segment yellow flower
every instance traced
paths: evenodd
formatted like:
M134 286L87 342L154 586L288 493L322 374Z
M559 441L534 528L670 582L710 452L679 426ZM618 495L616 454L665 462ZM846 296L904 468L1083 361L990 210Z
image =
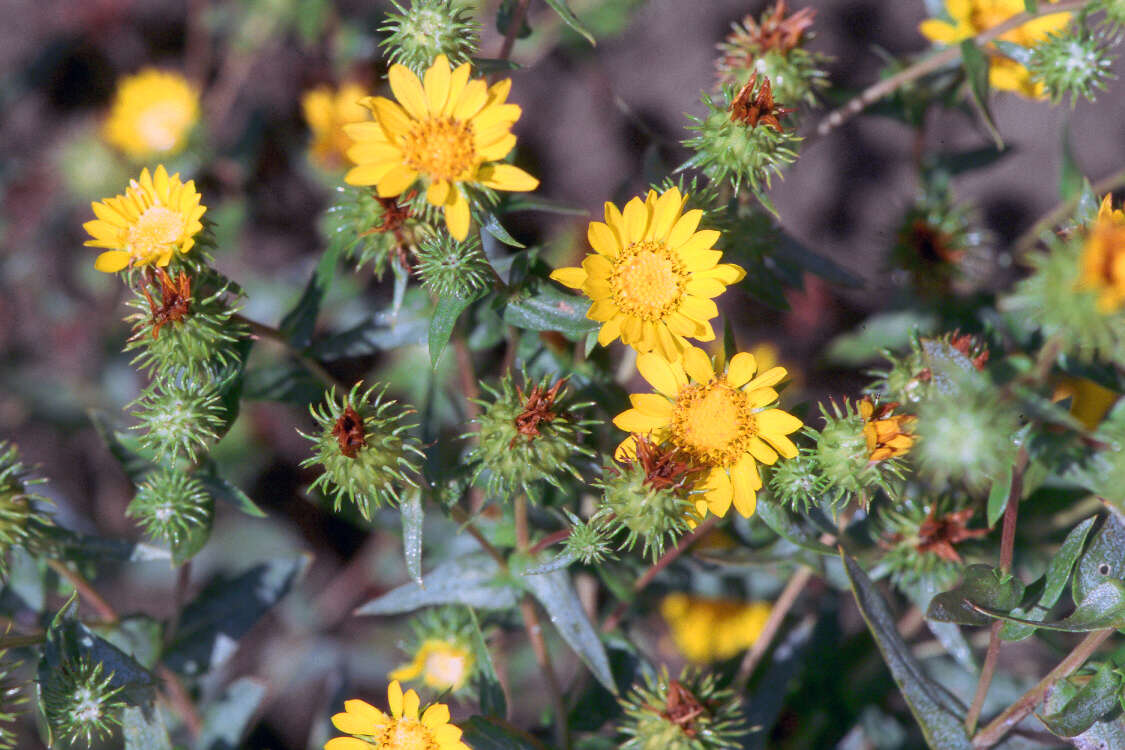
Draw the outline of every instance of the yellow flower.
M463 687L472 670L474 659L472 651L459 642L430 638L422 642L411 663L391 672L388 678L398 681L410 681L421 676L425 685L438 690L457 690Z
M688 660L702 664L728 659L750 647L759 637L772 610L772 605L767 602L746 603L736 600L703 598L675 592L665 597L660 604L660 611L669 628L676 647Z
M335 92L327 85L318 87L304 94L301 101L304 116L311 133L310 156L324 168L335 169L346 164L346 152L354 144L344 131L344 125L370 120L368 110L359 103L366 95L365 89L357 83L345 83Z
M712 248L721 234L713 230L696 231L703 214L699 208L682 213L686 198L674 187L659 195L651 189L644 201L635 197L620 211L611 203L605 203L605 222L590 222L587 237L594 252L586 256L580 267L558 268L550 277L569 288L579 289L594 301L586 316L602 324L597 341L604 346L618 338L641 353L656 351L668 361L676 361L690 345L685 336L708 342L716 337L709 321L719 314L713 299L746 275L738 265L719 263L721 252Z
M119 82L103 131L105 140L135 160L144 160L152 157L172 155L179 152L185 145L189 132L199 119L199 93L195 86L180 74L152 69L146 69L134 75L125 77Z
M1098 295L1098 308L1102 313L1109 314L1120 310L1125 303L1125 211L1112 209L1111 196L1107 195L1103 200L1096 219L1087 237L1081 258L1079 287L1096 291Z
M501 162L515 146L516 138L509 130L522 114L519 105L506 103L512 80L506 79L489 86L481 79L469 80L471 66L467 62L452 70L446 57L440 54L421 79L400 63L392 65L387 76L397 103L383 97L367 97L361 103L374 114L375 121L348 125L343 129L356 143L346 153L356 165L344 178L349 185L375 185L380 198L400 195L420 177L426 185L428 202L443 209L446 224L453 238L461 241L468 235L470 212L465 185L478 185L504 191L533 191L539 184L537 179L515 166Z
M953 23L937 19L928 19L920 25L920 32L932 41L950 44L960 43L1025 11L1025 0L946 0L945 7ZM1032 82L1027 68L1012 59L994 54L990 58L989 80L992 87L1016 92L1031 98L1044 98L1044 86ZM1053 32L1059 32L1070 23L1070 13L1056 13L1039 17L1001 35L998 39L1028 47L1034 46Z
M700 518L709 511L722 518L733 504L739 513L747 518L755 512L756 492L762 485L756 462L773 465L780 456L793 459L798 449L787 436L803 426L799 419L772 406L779 396L773 387L786 376L786 369L777 366L755 377L758 368L753 356L742 351L731 358L727 371L717 374L704 351L692 346L684 353L682 362L669 362L653 352L638 356L637 368L658 393L629 395L633 407L617 416L613 424L627 432L647 435L657 442L669 442L706 471L696 483L695 506ZM634 450L634 440L630 435L618 448L619 456L629 456Z
M909 415L891 413L899 405L893 402L881 405L877 409L871 398L867 397L859 402L859 413L864 421L863 432L866 442L870 461L875 462L904 455L909 452L916 439L913 433L913 427L918 419Z
M167 265L175 253L186 254L195 244L194 236L203 229L200 220L206 209L200 204L201 196L195 189L193 180L182 184L178 173L169 177L163 165L159 165L151 176L147 168L142 170L139 180L131 180L125 194L93 203L92 208L97 219L84 223L84 229L94 238L85 242L85 246L109 248L95 260L95 268L105 272L117 272L129 266Z
M429 706L419 719L420 699L413 689L404 694L398 681L392 681L388 688L389 715L361 700L349 700L345 702L345 712L333 715L332 721L337 729L352 736L335 738L325 743L324 750L471 750L460 740L463 731L450 723L450 713L447 706L439 703Z
M1095 430L1109 411L1120 397L1120 394L1089 379L1073 376L1062 376L1055 381L1051 401L1058 402L1068 398L1071 399L1070 413L1089 430Z

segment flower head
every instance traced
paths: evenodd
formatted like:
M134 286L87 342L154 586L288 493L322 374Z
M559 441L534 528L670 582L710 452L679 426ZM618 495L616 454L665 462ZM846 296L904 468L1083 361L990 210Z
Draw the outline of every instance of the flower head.
M988 528L968 528L976 510L965 506L967 501L949 496L942 496L934 500L908 496L900 501L879 505L874 515L879 545L886 551L879 563L889 570L894 580L908 585L922 579L933 581L939 586L952 586L963 566L964 542L988 536Z
M200 120L199 93L196 87L179 73L146 69L119 81L103 131L105 140L135 160L174 155L183 149L191 128Z
M380 45L388 50L388 59L394 63L400 63L421 74L439 55L445 55L454 66L468 61L479 49L478 25L474 20L471 6L463 0L411 0L408 7L391 0L398 13L389 13L380 31L387 35Z
M658 442L668 442L704 470L693 486L698 493L692 496L698 515L703 516L709 511L722 518L733 503L739 514L748 517L755 511L757 490L763 486L756 463L773 465L779 457L794 458L798 449L787 436L803 426L800 420L774 406L779 394L772 388L786 376L786 370L778 366L758 375L754 356L744 352L733 355L726 370L718 373L703 350L693 347L684 352L683 361L671 363L653 353L639 355L637 362L638 371L658 391L653 394L634 394L629 397L633 407L614 418L614 424L627 432L645 435ZM629 436L618 448L619 457L636 454L635 439Z
M912 430L916 418L910 415L893 413L899 404L892 402L876 406L871 398L867 397L859 402L859 414L864 419L863 432L867 447L870 461L875 462L905 455L911 448L915 440Z
M445 639L429 638L422 641L414 653L412 662L393 671L389 675L390 679L407 681L421 678L425 685L440 691L449 690L456 691L464 686L472 672L475 660L472 652L467 644L455 639Z
M691 669L685 669L678 679L671 679L663 668L659 674L646 673L642 682L635 685L620 701L625 714L619 730L628 738L619 746L624 750L731 750L740 746L739 738L749 730L738 699L729 688L718 688L714 674L707 674Z
M337 169L347 164L346 153L353 143L344 130L345 125L369 120L369 111L359 103L367 94L363 86L354 82L347 82L334 91L331 86L323 85L304 93L301 100L302 111L312 135L309 151L313 160L326 169Z
M688 660L702 664L725 660L737 655L751 646L761 633L773 607L767 602L746 602L730 599L710 599L678 592L666 595L660 604L660 612L668 626L677 648Z
M461 739L462 731L450 722L450 712L445 704L432 704L419 715L420 701L418 694L412 689L404 694L398 680L391 682L388 688L389 715L361 700L349 700L345 702L345 712L334 714L332 721L337 730L352 736L335 738L325 743L324 750L471 750Z
M1111 195L1106 195L1102 202L1096 219L1087 236L1082 253L1079 286L1097 292L1097 308L1104 313L1113 313L1125 306L1125 211L1112 209Z
M162 164L152 174L144 167L138 180L132 180L125 194L93 203L92 208L97 219L84 223L84 229L94 238L85 242L86 246L106 248L95 261L95 268L105 272L118 272L130 266L139 267L155 264L162 267L167 266L175 254L186 254L195 244L195 236L204 228L200 220L207 207L200 205L201 196L195 189L194 180L182 184L178 172L170 177Z
M210 525L214 512L214 503L201 480L171 467L162 467L147 475L138 487L136 495L126 510L125 516L136 519L149 536L178 546L192 534Z
M481 79L470 80L471 65L465 62L453 70L444 54L437 57L421 79L404 65L392 64L388 76L395 101L382 97L368 97L361 102L374 114L375 121L348 125L344 130L356 143L346 153L356 165L344 178L351 185L375 185L380 198L400 195L420 179L425 186L428 203L442 208L450 234L459 241L468 235L470 215L467 185L507 191L530 191L538 187L538 180L515 166L501 162L515 146L516 138L509 130L522 114L519 105L505 103L512 84L508 78L489 86Z
M1026 8L1024 0L945 0L945 6L950 20L928 19L919 26L922 34L932 41L949 44L957 44L1024 12ZM989 80L992 87L1016 92L1031 98L1042 98L1045 94L1043 84L1033 82L1029 70L1022 64L1009 58L994 54L990 57ZM1034 47L1051 33L1060 31L1068 25L1071 17L1069 13L1055 13L1038 17L1003 34L997 39L1027 47Z
M605 222L590 222L587 237L594 251L584 259L581 266L554 270L551 278L570 288L579 289L594 301L586 316L602 324L597 341L604 346L618 338L641 353L655 351L669 361L676 361L689 346L686 336L706 342L715 339L710 320L719 314L713 299L723 293L727 285L740 281L746 273L738 266L719 262L722 252L712 249L720 234L714 230L696 230L704 212L698 209L682 212L686 199L675 186L659 195L651 189L643 202L639 197L629 201L621 212L612 203L605 204Z

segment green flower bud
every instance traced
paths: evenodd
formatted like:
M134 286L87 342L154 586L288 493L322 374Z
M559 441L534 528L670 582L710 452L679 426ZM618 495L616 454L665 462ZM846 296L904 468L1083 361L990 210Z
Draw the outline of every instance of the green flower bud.
M566 509L567 515L571 523L570 533L564 543L564 555L571 559L580 561L586 565L595 565L615 556L610 551L611 546L609 537L614 531L604 522L604 518L599 513L588 521L584 521Z
M145 477L126 511L126 517L135 518L149 536L166 542L174 546L180 546L193 532L209 527L213 518L214 510L213 500L200 480L174 468L160 468Z
M131 429L141 430L140 442L155 454L159 462L172 462L179 458L194 461L206 452L219 439L224 423L225 411L216 386L198 382L188 377L171 378L157 377L148 388L131 406L137 407L131 412L140 422Z
M873 514L879 542L885 553L879 563L879 568L887 570L898 585L911 588L924 581L940 590L948 589L955 584L963 568L964 542L986 536L988 528L972 529L967 527L975 511L965 500L944 496L933 501L912 495L892 503L881 503Z
M864 502L869 501L871 493L878 488L890 493L892 480L903 478L904 468L900 458L913 445L913 438L909 434L910 417L889 413L894 404L878 407L868 398L855 404L845 400L842 406L833 402L830 409L821 404L820 409L826 424L816 436L815 459L835 503L842 504L854 497ZM895 436L906 438L893 445L879 440L877 427L884 423Z
M407 433L417 425L406 422L414 410L384 398L387 386L376 383L364 390L362 381L356 383L346 396L338 398L334 387L327 395L326 402L309 408L320 430L313 434L299 433L314 443L313 455L301 462L302 467L320 465L325 472L310 485L310 490L320 489L334 498L334 508L339 511L345 499L354 504L365 519L370 520L372 508L399 502L399 494L404 487L417 487L421 461L424 457L419 441Z
M16 747L19 736L16 732L16 723L28 700L28 695L21 684L13 675L21 666L18 660L9 657L9 652L5 649L0 651L0 750L11 750Z
M786 112L765 101L770 81L753 79L737 93L728 85L718 100L705 93L702 98L708 112L701 118L692 116L688 129L699 134L683 144L697 153L687 163L698 168L715 182L729 181L736 193L745 185L760 199L764 199L763 190L769 188L773 174L780 174L784 166L797 158L797 146L802 139L776 119Z
M424 240L418 249L415 271L428 291L439 297L469 298L488 286L493 274L488 261L481 250L479 240L475 235L461 242L454 239L446 232Z
M1104 14L1103 22L1107 27L1108 33L1115 36L1120 35L1122 28L1125 27L1125 0L1097 0L1092 5L1094 11L1101 10Z
M44 479L32 478L20 458L17 447L5 441L0 441L0 582L7 580L7 563L9 550L15 546L36 551L44 530L51 525L50 520L42 511L42 506L49 502L32 491L35 485L44 483Z
M238 343L250 334L245 325L231 318L241 307L238 296L232 296L231 282L208 268L193 276L182 269L172 276L161 268L136 276L138 283L133 296L126 304L137 311L126 319L133 323L133 334L126 344L125 351L137 351L131 364L153 375L165 375L182 371L192 377L201 377L234 365L240 358Z
M678 679L670 679L665 668L658 675L646 674L643 683L637 684L620 702L625 714L619 731L627 738L620 746L622 750L725 750L740 747L739 739L749 731L737 697L730 689L719 689L713 674L702 674L689 668L684 670Z
M373 189L338 186L335 203L326 210L320 223L321 232L327 243L327 252L339 253L355 262L356 269L370 264L377 279L382 279L389 260L393 260L402 270L407 267L409 257L415 250L420 239L427 234L435 216L424 197L413 193L392 198L379 198Z
M1095 101L1097 91L1105 89L1108 81L1116 77L1112 72L1113 56L1109 54L1109 46L1102 35L1094 34L1083 28L1071 26L1061 33L1049 35L1032 49L1028 66L1033 82L1043 85L1052 102L1056 104L1069 96L1072 108L1080 96L1090 101Z
M408 9L395 0L391 1L399 13L389 14L379 30L388 36L379 44L387 49L388 58L391 62L403 64L421 76L439 54L444 54L453 66L469 61L479 49L478 27L473 19L471 7L461 0L411 0Z
M803 512L818 505L830 485L821 468L815 451L803 450L793 459L778 462L771 469L769 483L770 489L776 499L798 512Z
M42 708L52 735L68 744L76 744L80 739L88 747L108 739L120 724L120 713L125 705L120 696L122 687L112 687L113 673L105 674L101 663L92 663L86 657L74 662L67 661L51 674L50 678L42 687Z
M473 420L479 431L462 436L476 439L476 444L468 453L469 460L478 464L473 477L474 482L483 481L490 496L507 498L520 491L535 499L534 487L541 479L562 490L559 475L565 472L578 480L583 479L573 463L580 456L591 457L594 453L580 444L593 421L576 420L571 412L591 406L587 403L562 405L566 394L565 379L557 381L548 389L548 376L526 392L515 386L509 373L500 380L499 389L481 385L492 400L476 400L483 412Z

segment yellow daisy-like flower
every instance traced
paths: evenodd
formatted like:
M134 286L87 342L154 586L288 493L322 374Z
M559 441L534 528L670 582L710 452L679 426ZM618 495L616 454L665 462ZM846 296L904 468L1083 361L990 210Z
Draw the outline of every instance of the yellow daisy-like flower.
M919 27L922 34L932 41L948 44L957 44L1001 23L1025 10L1025 0L945 0L945 7L953 23L938 19L927 19ZM998 89L1013 91L1031 98L1044 98L1043 84L1033 83L1026 67L1009 58L994 54L990 58L989 78L991 86ZM1060 31L1069 25L1070 13L1057 13L1039 17L1001 35L998 39L1032 48L1051 33ZM1052 4L1058 0L1049 0Z
M690 661L702 664L728 659L744 651L752 645L760 635L772 610L772 605L767 602L744 602L736 600L703 598L681 593L673 593L663 598L660 604L660 612L668 626L677 649Z
M620 211L611 203L605 203L605 222L590 222L587 237L594 251L582 261L582 266L556 269L550 277L568 287L578 289L594 301L586 316L602 324L597 341L604 346L618 338L641 353L656 352L669 361L676 361L689 346L686 337L708 342L716 337L709 321L719 314L713 299L746 275L738 265L719 263L722 253L712 247L721 234L713 230L696 230L704 213L698 209L682 212L687 197L674 187L659 195L651 189L644 200L634 198Z
M388 678L398 681L411 681L421 676L425 685L438 690L458 690L463 687L472 670L474 659L472 651L460 642L432 638L424 640L415 654L412 662L391 672Z
M657 390L655 394L630 394L632 408L616 416L613 423L626 432L647 435L657 442L667 442L679 449L696 465L707 471L696 483L695 506L700 517L709 511L723 518L733 503L738 512L748 518L756 508L756 492L762 485L756 462L773 465L779 457L794 458L798 449L787 436L803 426L799 419L773 406L779 395L773 387L786 377L786 370L779 366L756 375L758 367L752 354L741 352L732 357L725 372L717 373L706 353L693 346L684 353L682 362L669 362L653 352L638 356L637 367L643 377ZM632 436L618 446L618 456L628 456L636 449Z
M173 155L183 149L190 131L198 121L200 116L199 91L189 80L177 73L152 69L146 69L134 75L123 78L118 84L103 131L104 140L138 162L153 157Z
M398 196L420 178L424 181L428 203L442 208L449 232L457 241L467 237L471 214L465 185L478 185L502 191L533 191L539 184L537 179L515 166L501 162L514 148L517 138L509 131L521 114L520 106L506 102L512 80L506 79L489 86L481 79L470 80L471 64L465 63L452 70L446 57L440 54L421 79L401 63L392 65L387 76L396 101L381 97L367 97L361 103L373 113L375 121L344 126L346 134L356 142L346 153L356 165L344 178L349 185L376 186L379 198Z
M1103 200L1096 219L1088 234L1082 254L1079 282L1079 287L1096 291L1098 308L1102 313L1109 314L1117 312L1125 305L1125 211L1112 209L1111 196L1107 195Z
M325 743L324 750L435 750L471 750L461 740L462 730L450 723L450 713L447 706L439 703L431 705L419 717L420 699L413 689L404 694L399 681L392 681L388 688L389 715L361 700L349 700L345 702L345 712L333 715L332 722L338 730L352 736L335 738Z
M326 85L315 88L302 96L301 104L306 122L312 134L312 141L309 148L311 158L327 169L336 169L346 164L346 152L354 144L343 129L345 125L369 120L369 111L359 102L366 97L366 89L357 83L345 83L336 91Z
M159 165L151 176L147 168L142 170L139 180L131 180L125 194L91 204L97 219L84 223L84 229L94 238L85 242L86 246L108 248L95 260L95 268L105 272L117 272L129 266L167 266L173 255L187 253L195 244L194 236L202 230L201 218L207 208L200 204L201 196L195 189L194 181L182 183L178 173L169 176L163 165Z

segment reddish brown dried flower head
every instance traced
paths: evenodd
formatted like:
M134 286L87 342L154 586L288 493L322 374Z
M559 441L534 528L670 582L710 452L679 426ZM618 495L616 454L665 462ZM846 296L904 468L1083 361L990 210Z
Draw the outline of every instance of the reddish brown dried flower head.
M928 265L954 264L960 261L964 255L964 250L954 246L952 236L936 227L922 218L917 218L902 233L902 240L903 244L915 251L919 260Z
M954 547L958 543L970 539L982 537L988 534L988 529L968 529L967 525L974 513L974 509L968 508L963 510L948 514L940 518L936 518L936 509L931 510L927 518L919 527L916 548L919 553L931 552L945 560L960 564L963 560Z
M534 386L526 396L521 389L517 388L520 399L524 401L524 410L514 418L515 427L520 435L526 436L529 441L540 436L539 427L541 423L548 423L559 416L552 408L561 388L568 378L563 378L552 385L550 389L545 389L538 385ZM517 438L512 438L510 445L514 445Z
M788 16L787 0L778 0L771 10L766 11L759 23L750 14L744 18L741 24L726 40L726 47L736 47L759 53L775 50L783 53L800 46L805 33L814 23L816 10L812 8L804 8Z
M191 278L182 270L174 281L164 269L158 267L154 276L150 268L146 270L141 286L141 290L150 306L153 338L158 338L160 329L167 323L180 322L189 313L191 298ZM161 295L161 304L158 306L148 291L149 284L158 284Z
M970 359L976 370L983 370L990 354L986 344L977 337L969 334L962 334L958 331L954 331L949 338L949 345Z
M675 447L658 445L645 436L634 433L635 449L635 462L641 466L646 475L645 483L655 489L677 488L682 487L691 474L701 471L702 467L693 465L685 454Z
M355 458L360 448L366 447L366 437L363 419L355 409L349 405L344 409L333 428L332 433L337 439L341 454L349 458Z
M679 726L688 737L692 738L696 737L695 721L706 713L706 708L683 684L676 680L671 680L668 687L666 708L661 713L662 717Z
M757 87L758 73L753 73L748 81L737 94L730 106L731 121L743 123L751 128L761 124L772 128L781 133L784 129L779 118L794 110L776 106L773 98L771 84L768 78L763 76L761 86Z

